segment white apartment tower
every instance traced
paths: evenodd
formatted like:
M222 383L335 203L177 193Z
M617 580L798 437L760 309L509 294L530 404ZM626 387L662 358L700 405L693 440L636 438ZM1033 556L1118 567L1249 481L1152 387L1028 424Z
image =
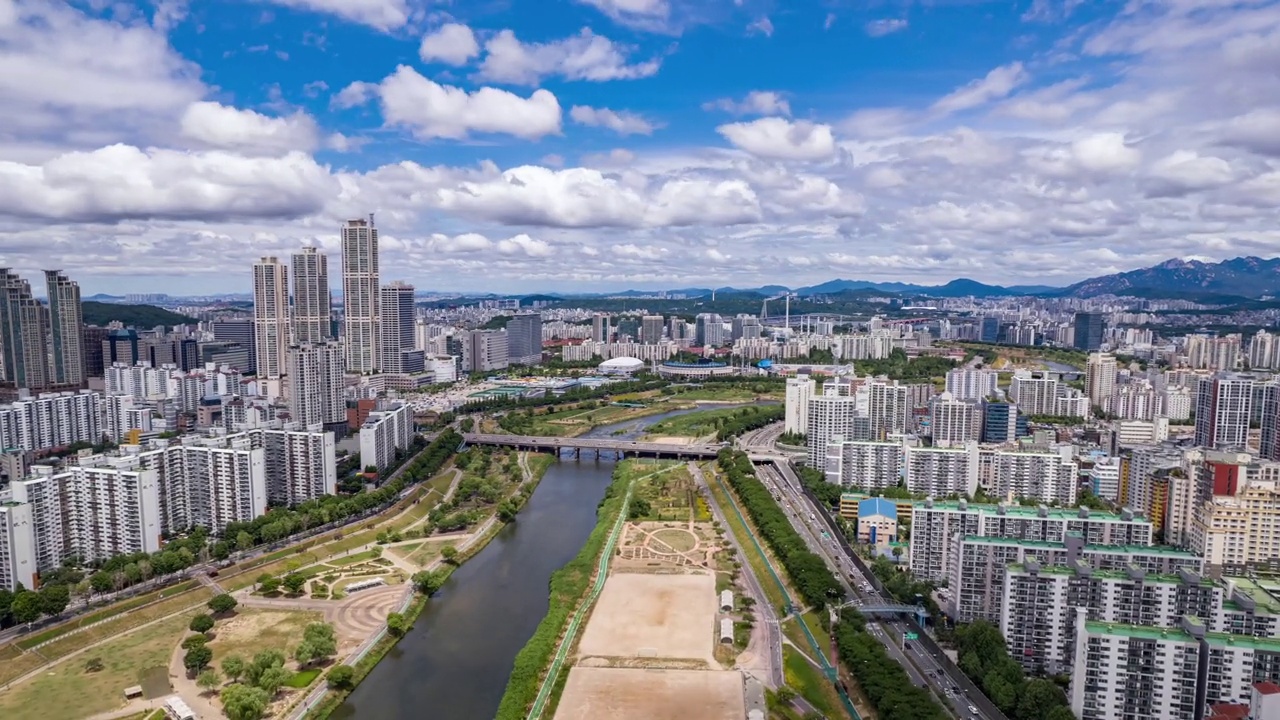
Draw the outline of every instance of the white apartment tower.
M1010 397L1017 405L1020 411L1028 415L1053 415L1057 414L1058 384L1057 379L1041 372L1017 370L1011 380Z
M784 427L784 433L797 435L806 433L808 424L809 402L814 395L815 381L808 376L801 376L786 379Z
M981 412L976 404L956 400L949 392L945 392L934 399L931 409L930 423L933 445L940 447L949 447L979 440L981 429Z
M1251 416L1254 380L1247 376L1225 374L1213 377L1199 378L1196 402L1194 441L1196 445L1212 449L1241 448L1246 447Z
M291 255L293 297L292 342L296 344L323 342L332 338L330 325L331 307L328 273L327 256L320 252L314 247L304 247L302 252Z
M1111 411L1112 400L1115 393L1115 384L1117 373L1117 364L1115 359L1112 355L1104 353L1090 353L1086 368L1086 391L1092 406L1101 408L1105 411Z
M0 589L15 591L19 584L29 589L35 589L37 570L35 539L32 524L31 506L25 503L10 501L0 502Z
M289 349L288 371L291 385L289 404L291 419L306 427L346 422L346 409L344 396L343 351L340 343L334 342L297 344Z
M951 370L947 372L945 390L951 394L956 401L980 401L995 393L998 385L998 374L995 370L969 368L965 367Z
M286 353L289 343L289 310L287 268L275 257L262 257L253 267L254 293L254 324L257 376L272 386L270 394L277 397L281 395L280 381L285 373Z
M415 340L414 335L415 325L414 287L402 281L396 281L380 288L379 343L379 368L382 372L393 373L409 372L408 368L404 367L403 353L414 350Z
M347 371L364 374L375 372L380 368L379 352L380 290L378 235L371 219L349 220L341 230L343 273L343 303L344 311L343 334L345 345Z

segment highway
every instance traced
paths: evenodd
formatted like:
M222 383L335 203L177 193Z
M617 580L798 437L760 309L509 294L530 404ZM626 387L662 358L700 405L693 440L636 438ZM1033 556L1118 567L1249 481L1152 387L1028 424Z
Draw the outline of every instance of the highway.
M891 656L902 665L915 684L932 688L939 697L945 697L952 711L965 720L1009 720L947 657L931 652L922 642L908 641L910 649L903 651L904 632L915 632L913 625L903 618L873 622L868 617L868 631L884 642ZM820 538L817 551L851 590L852 601L859 604L883 604L892 600L877 590L880 582L869 572L863 573L852 558L852 551L825 511L803 491L799 478L788 464L777 463L763 470L780 489L784 510L789 505L795 510L788 515L803 537ZM853 577L856 588L846 581Z

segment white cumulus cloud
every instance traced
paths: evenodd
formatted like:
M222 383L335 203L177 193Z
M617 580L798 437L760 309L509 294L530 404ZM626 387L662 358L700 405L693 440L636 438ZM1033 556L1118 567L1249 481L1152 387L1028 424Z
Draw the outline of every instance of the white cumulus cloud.
M419 56L425 62L437 61L456 66L463 65L469 60L479 55L480 47L472 29L466 25L457 23L446 23L424 37L419 48Z
M366 25L382 31L388 31L404 26L409 20L409 10L404 0L269 0L278 5L332 15L356 23Z
M907 19L893 18L879 19L868 22L865 26L865 32L872 37L881 37L907 29L908 23Z
M978 107L994 100L1006 97L1016 88L1028 80L1029 76L1020 61L992 69L987 75L956 90L935 102L931 109L936 113L945 115Z
M702 104L702 108L707 111L719 110L738 115L758 114L763 115L778 115L791 116L791 109L789 103L780 93L771 91L751 91L740 101L729 98L722 98Z
M632 134L650 135L657 128L654 124L637 114L626 111L616 111L606 108L595 108L588 106L573 106L569 113L572 120L578 124L595 127L604 127L624 136Z
M759 157L786 160L821 160L831 157L835 150L835 143L830 126L806 121L790 121L783 118L762 118L751 122L727 124L718 127L717 131L736 147Z
M476 77L485 81L521 85L538 85L544 78L553 77L577 81L603 81L644 78L656 74L661 66L661 58L655 58L632 64L627 57L631 50L585 28L580 33L561 40L544 43L524 43L509 29L501 31L484 43L485 56Z
M214 102L197 102L189 106L181 120L181 131L183 136L210 147L237 151L249 154L281 155L294 150L310 151L317 145L318 131L315 121L308 115L300 111L285 117L270 117L248 109L239 109Z

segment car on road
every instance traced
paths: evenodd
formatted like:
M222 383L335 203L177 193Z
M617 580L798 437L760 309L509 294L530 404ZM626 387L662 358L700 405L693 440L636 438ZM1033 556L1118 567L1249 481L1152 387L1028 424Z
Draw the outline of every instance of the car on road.
M978 713L978 709L973 705L972 704L968 706L968 711L972 714L976 715Z

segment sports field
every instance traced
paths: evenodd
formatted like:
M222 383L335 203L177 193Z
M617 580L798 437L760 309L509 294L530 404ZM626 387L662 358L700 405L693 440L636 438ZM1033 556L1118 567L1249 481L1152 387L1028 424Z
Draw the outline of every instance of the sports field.
M678 574L615 573L608 578L594 609L578 648L578 656L677 658L714 661L716 597L714 576L708 573Z

